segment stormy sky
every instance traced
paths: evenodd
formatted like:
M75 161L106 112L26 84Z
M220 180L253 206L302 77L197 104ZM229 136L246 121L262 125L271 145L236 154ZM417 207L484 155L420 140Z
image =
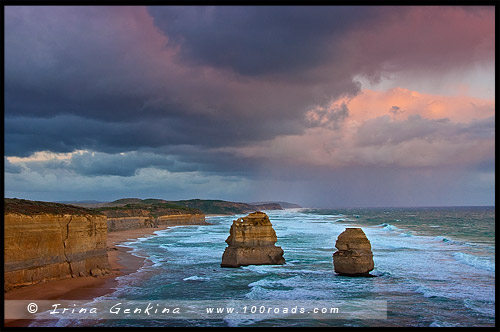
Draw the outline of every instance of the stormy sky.
M176 199L198 198L249 202L274 200L289 201L309 207L489 205L494 205L495 153L494 7L358 6L307 7L187 6L126 7L82 6L6 6L5 11L5 149L4 162L5 196L48 201L81 200L109 201L125 197Z

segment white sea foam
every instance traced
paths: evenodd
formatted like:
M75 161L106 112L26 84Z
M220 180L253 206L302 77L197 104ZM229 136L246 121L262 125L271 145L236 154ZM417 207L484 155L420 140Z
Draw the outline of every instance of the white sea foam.
M195 275L189 277L183 278L183 281L206 281L211 279L208 277L202 277Z
M483 314L491 316L495 316L495 305L494 301L491 302L487 301L476 301L468 299L465 299L463 302L465 306L466 307L482 314Z
M383 228L384 230L389 231L396 231L400 229L388 223L381 223L383 224L379 224L378 226Z
M487 257L483 257L469 254L461 252L456 252L458 253L453 253L452 256L459 262L470 266L488 271L495 272L495 262L491 260Z
M249 293L245 294L245 297L252 300L291 300L310 299L308 300L317 299L325 299L329 298L328 294L321 290L317 290L306 288L295 288L291 290L274 290L270 289L260 286L254 286Z
M437 241L451 243L455 242L454 241L446 237L442 236L437 236L433 238L435 239L433 240Z
M280 286L295 287L301 284L302 284L303 280L300 276L296 276L294 277L282 279L272 280L264 278L257 281L249 284L248 286L252 287L257 286Z
M332 220L334 221L332 222L340 222L355 221L349 218L337 218Z
M435 320L428 326L431 327L456 327L460 325L456 323L447 322L445 321Z

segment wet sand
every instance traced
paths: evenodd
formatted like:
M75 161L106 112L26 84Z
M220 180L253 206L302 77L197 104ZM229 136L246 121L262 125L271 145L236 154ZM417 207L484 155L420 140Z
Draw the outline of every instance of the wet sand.
M129 254L130 248L118 246L116 245L129 240L152 235L155 231L167 229L169 227L165 225L161 225L156 228L145 228L107 233L108 260L111 266L111 274L101 277L78 277L46 282L13 290L4 294L4 300L88 300L111 293L115 290L118 284L117 277L135 272L144 265L145 259ZM24 326L28 326L33 320L4 320L5 327Z

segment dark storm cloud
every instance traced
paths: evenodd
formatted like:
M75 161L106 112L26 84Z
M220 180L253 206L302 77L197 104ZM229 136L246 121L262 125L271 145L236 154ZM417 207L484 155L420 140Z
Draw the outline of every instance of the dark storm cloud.
M150 147L190 144L210 147L247 144L249 142L267 140L282 134L300 133L302 126L301 120L308 107L326 102L340 94L356 94L360 87L352 81L350 74L339 71L339 76L329 83L275 84L264 81L241 79L202 67L187 67L176 63L173 56L176 46L169 43L168 38L157 30L145 9L121 7L8 7L6 11L6 80L5 91L6 155L26 156L36 151L70 152L75 149L90 149L106 152L118 152Z
M257 118L249 118L245 120L246 126L239 126L234 124L235 119L226 120L208 117L204 115L187 119L171 117L159 118L155 120L146 119L123 123L108 122L70 115L61 115L48 118L20 117L5 117L5 155L25 157L37 151L49 150L53 152L64 153L85 149L110 153L116 153L150 148L155 149L162 147L180 145L181 149L176 149L179 154L185 154L189 153L185 146L198 146L197 150L209 149L221 146L236 146L256 140L271 139L275 134L285 133L295 125L284 120L280 122L263 122ZM215 156L212 160L217 160L219 156Z
M134 177L142 168L153 168L159 170L166 170L173 173L180 172L202 172L207 175L222 173L229 176L244 176L264 161L258 158L252 158L236 157L231 153L220 151L212 151L191 146L169 148L168 150L162 149L152 149L122 153L85 152L73 153L71 158L21 161L14 164L4 157L4 163L5 173L20 174L24 169L41 174L49 174L59 171L65 173L71 172L76 175L93 177L104 176Z
M178 58L183 61L228 69L243 75L254 76L265 76L286 80L331 79L339 74L331 71L334 66L344 66L349 74L366 74L377 80L382 70L413 67L417 68L426 67L441 71L459 64L463 65L478 58L491 60L494 53L492 7L478 7L474 9L466 7L385 6L381 7L359 6L265 6L235 6L209 7L189 6L185 7L149 7L148 10L155 19L155 23L179 48ZM443 56L450 60L443 64ZM463 21L469 21L468 27L464 26Z
M187 164L168 156L146 152L133 151L133 152L111 154L96 152L86 152L74 154L70 159L62 160L32 161L24 165L37 173L51 172L58 169L60 170L71 171L78 175L89 176L106 176L108 175L126 177L130 177L135 175L139 169L151 167L158 169L168 170L171 172L185 172L196 171L198 167L194 164Z
M190 6L192 7L148 7L149 11L155 20L155 24L167 34L173 41L181 46L180 57L188 61L224 68L229 68L243 75L255 75L278 74L283 75L287 78L293 78L299 73L330 61L336 56L335 41L341 38L343 33L355 25L368 24L381 13L380 9L372 7L302 7L254 7L241 6L207 7Z
M469 28L463 35L453 27L447 27L443 36L433 39L428 36L438 35L435 22L413 43L420 30L410 8L334 7L153 7L14 7L5 8L5 155L10 156L27 156L37 151L70 152L80 148L104 153L102 164L87 154L70 166L81 174L112 174L128 176L149 163L158 168L231 172L235 174L249 173L261 161L239 157L218 149L243 146L272 139L281 135L301 134L306 127L323 123L304 123L304 115L316 106L326 107L332 99L359 93L360 87L353 77L364 74L376 77L386 66L388 57L399 66L410 60L416 66L445 58L452 52L460 55L459 60L465 60L474 50L472 40L481 43L482 28ZM121 152L149 150L154 154L165 154L167 157L149 156L139 163L117 156ZM452 32L461 37L453 38L450 50L422 47L427 37L435 45ZM330 124L348 117L347 108L323 114ZM171 164L172 156L186 164ZM110 167L117 162L124 164L115 171ZM394 52L397 43L405 44ZM460 19L465 15L458 9Z

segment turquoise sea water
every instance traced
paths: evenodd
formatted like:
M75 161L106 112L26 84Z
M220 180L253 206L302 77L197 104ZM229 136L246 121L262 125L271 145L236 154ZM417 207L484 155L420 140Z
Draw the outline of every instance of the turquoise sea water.
M136 273L121 277L118 289L112 294L95 300L215 300L231 298L241 300L280 300L291 305L307 300L355 299L387 301L387 319L372 320L262 319L254 316L244 320L225 319L171 320L112 320L93 322L97 326L495 326L495 207L457 207L453 208L390 208L318 210L296 209L277 211L265 211L269 216L278 237L277 245L283 247L286 264L275 266L252 266L233 269L219 267L231 223L239 216L206 217L211 226L182 226L156 232L156 236L151 236L127 243L135 255L146 257L152 262ZM376 278L354 278L338 276L333 272L332 255L336 250L334 246L337 236L347 227L361 227L371 242L374 256L375 268L372 273ZM59 322L59 325L86 325L86 322Z

